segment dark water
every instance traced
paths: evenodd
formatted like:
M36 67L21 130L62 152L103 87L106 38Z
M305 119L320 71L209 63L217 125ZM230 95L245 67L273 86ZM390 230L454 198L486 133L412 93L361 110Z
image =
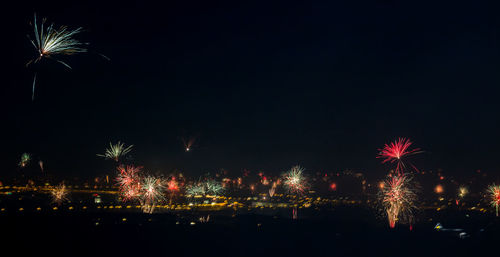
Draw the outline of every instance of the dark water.
M209 213L166 213L149 215L140 213L112 212L97 212L19 213L8 213L0 215L1 249L2 253L13 252L12 256L208 256L474 256L488 253L496 248L500 240L499 220L490 215L455 212L433 214L433 220L427 219L418 223L411 232L405 225L390 230L384 220L376 218L371 211L361 208L340 208L334 211L307 211L299 212L300 218L292 221L286 214L234 214L220 212L211 214L209 222L190 224L201 216L205 216ZM457 233L434 231L436 219L445 225L457 227L462 225L469 237L460 240Z

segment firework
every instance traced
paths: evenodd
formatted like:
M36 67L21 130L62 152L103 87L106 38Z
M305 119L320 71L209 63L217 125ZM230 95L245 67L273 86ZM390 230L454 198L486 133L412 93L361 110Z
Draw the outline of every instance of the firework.
M130 200L135 198L139 196L140 192L140 180L139 173L143 167L135 167L130 165L126 166L126 167L122 165L117 168L119 172L116 178L117 183L119 186L124 201Z
M197 183L195 183L195 184L188 186L186 190L186 194L192 196L201 195L205 195L206 192L205 189L204 185Z
M26 167L29 163L31 160L31 155L28 153L24 153L21 155L21 159L18 165L22 168Z
M174 193L178 192L180 190L180 186L177 180L176 181L176 177L172 176L169 181L166 182L167 187L166 189L173 194Z
M462 200L469 192L467 187L465 186L460 186L458 192L458 198L456 200L456 204L459 205L460 200Z
M196 139L196 137L190 137L188 138L182 138L183 143L185 151L188 152L191 150L194 143Z
M389 177L385 182L385 186L381 188L380 195L381 201L388 219L391 228L395 227L396 222L407 223L411 225L413 222L413 212L416 208L414 204L416 197L412 184L412 179L407 175L402 174Z
M209 180L206 180L204 184L205 184L206 192L208 195L215 196L222 194L222 193L224 190L221 183L216 181L212 179L207 179Z
M458 194L459 198L463 199L469 192L468 188L465 186L460 186L459 188L459 192Z
M163 184L161 179L156 177L150 176L146 176L142 181L141 185L141 190L140 201L142 208L145 213L149 213L151 214L154 210L156 204L160 201L164 199L164 193L165 187Z
M273 182L272 186L269 190L269 193L270 197L273 197L275 193L276 189L276 182Z
M61 183L60 185L54 188L51 192L52 198L52 202L57 204L60 205L65 201L69 200L68 199L68 191L64 183Z
M488 187L488 191L490 198L490 204L494 207L495 207L497 218L499 215L499 211L498 213L500 202L500 185L497 185L493 184Z
M179 182L174 175L165 182L166 186L166 189L169 193L169 204L173 203L172 202L172 199L176 193L178 193L180 190L181 186Z
M416 154L421 152L419 148L413 149L409 149L413 143L408 139L404 138L400 138L396 141L392 142L389 144L385 144L383 148L379 149L379 153L377 157L383 159L382 163L390 162L391 163L397 163L396 167L396 171L399 175L403 172L404 164L402 160L405 157Z
M110 147L106 150L104 154L97 154L97 156L102 157L106 159L110 159L115 161L118 162L120 158L128 154L132 149L133 145L131 145L127 147L125 147L125 145L119 141L117 142L119 143L112 145L114 144L110 143Z
M220 182L216 181L213 179L207 179L203 181L203 180L200 179L192 185L187 188L186 191L187 195L193 196L197 195L201 195L208 196L206 195L215 196L222 194L224 190L224 188Z
M52 59L70 69L72 68L66 63L58 59L54 58L58 56L69 55L88 51L84 47L86 44L75 39L74 36L78 34L83 30L82 28L70 29L66 26L61 26L57 27L53 24L45 26L46 19L42 19L40 24L37 23L36 15L35 14L33 25L34 35L34 39L28 35L30 41L38 53L37 57L29 61L26 65L39 62L44 58ZM33 81L32 100L34 100L34 96L36 80L36 73Z
M200 217L199 220L201 223L205 223L209 222L210 218L210 215L205 216L207 217L204 216Z
M38 163L40 168L43 173L44 170L44 164L42 160L38 160L40 161Z
M289 193L296 193L301 194L305 192L308 188L307 180L306 179L303 173L305 169L297 165L297 166L292 167L289 171L284 174L283 173L283 177L284 183L286 188Z

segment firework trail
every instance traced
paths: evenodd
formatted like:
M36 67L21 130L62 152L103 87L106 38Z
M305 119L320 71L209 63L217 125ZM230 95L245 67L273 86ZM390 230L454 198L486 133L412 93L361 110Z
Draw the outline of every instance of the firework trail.
M303 173L305 169L297 165L297 166L292 167L289 171L282 175L283 177L284 184L286 188L289 193L296 193L301 194L305 192L309 187L309 186L305 177Z
M413 189L412 180L408 175L403 174L399 175L389 176L381 189L379 197L380 197L391 228L395 227L396 222L407 223L411 225L413 222L413 212L416 208L414 203L416 200L416 194Z
M51 192L52 198L52 202L57 204L60 205L65 201L69 200L68 199L68 191L64 183L61 183L60 185L54 188Z
M164 195L165 187L163 184L161 179L156 177L150 176L146 176L142 181L140 200L141 205L144 212L149 214L153 213L156 204L160 201L164 199Z
M88 51L85 47L86 43L82 43L73 37L83 31L82 27L71 30L66 26L59 26L57 29L54 24L47 26L45 24L46 19L42 19L42 21L39 25L35 14L33 24L34 39L28 34L28 38L38 53L37 57L29 61L26 66L40 61L44 58L54 60L59 63L70 69L72 68L67 63L55 58L56 56L71 55ZM34 96L36 80L36 72L35 74L33 84L32 100L34 100Z
M199 220L201 223L205 223L209 222L210 218L210 215L208 215L205 217L203 216L199 218Z
M44 171L44 164L42 160L41 161L40 159L38 163L40 168L43 173Z
M495 207L497 218L499 215L499 211L498 213L500 202L500 185L497 185L493 184L488 187L488 191L490 198L490 204L494 207Z
M117 184L119 185L120 191L124 201L131 200L139 196L141 187L139 174L142 168L143 167L135 167L131 165L125 166L122 165L117 168L119 172L116 178Z
M273 197L275 193L276 189L276 182L273 182L272 186L269 190L269 193L270 197Z
M118 142L118 143L113 145L110 141L109 147L105 152L104 154L97 154L97 156L102 157L106 159L110 159L115 161L118 162L120 158L128 154L132 149L133 145L131 145L127 147L125 147L125 145L119 141Z
M188 152L192 149L192 147L196 140L196 137L192 136L194 137L184 138L182 138L183 143L185 151Z
M36 83L37 73L35 71L34 78L32 84L32 103L34 100L35 93L35 89Z
M390 162L391 163L396 163L396 172L400 175L402 174L405 167L403 160L404 157L410 156L416 154L421 153L420 148L413 149L409 149L413 143L409 139L403 138L397 138L399 139L389 144L385 144L383 148L379 149L379 153L377 157L383 159L382 163Z
M19 163L17 164L22 168L23 168L27 166L31 160L31 155L28 153L24 153L21 155L21 159Z

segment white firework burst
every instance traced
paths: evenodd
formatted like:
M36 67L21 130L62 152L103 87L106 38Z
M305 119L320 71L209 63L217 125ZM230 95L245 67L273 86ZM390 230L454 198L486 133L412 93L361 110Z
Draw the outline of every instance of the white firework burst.
M115 161L118 162L120 158L126 155L132 150L133 146L133 145L126 147L125 148L125 144L119 141L117 144L114 144L110 143L110 145L108 149L107 148L104 154L97 154L97 156L103 157L106 159L110 159Z

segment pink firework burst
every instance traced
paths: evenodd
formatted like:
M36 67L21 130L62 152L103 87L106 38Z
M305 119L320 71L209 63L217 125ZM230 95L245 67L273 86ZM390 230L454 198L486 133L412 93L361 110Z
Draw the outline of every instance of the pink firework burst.
M122 194L124 201L132 199L138 196L141 189L139 172L141 171L142 167L136 167L131 165L125 166L122 165L117 168L119 172L116 179L118 186L119 184L121 194Z
M382 163L390 162L391 163L397 163L396 170L397 173L400 174L403 172L404 164L402 160L404 157L419 153L422 151L419 148L411 149L410 148L413 143L409 139L403 138L397 138L399 139L389 144L385 144L383 148L379 149L379 153L377 157L383 159Z

